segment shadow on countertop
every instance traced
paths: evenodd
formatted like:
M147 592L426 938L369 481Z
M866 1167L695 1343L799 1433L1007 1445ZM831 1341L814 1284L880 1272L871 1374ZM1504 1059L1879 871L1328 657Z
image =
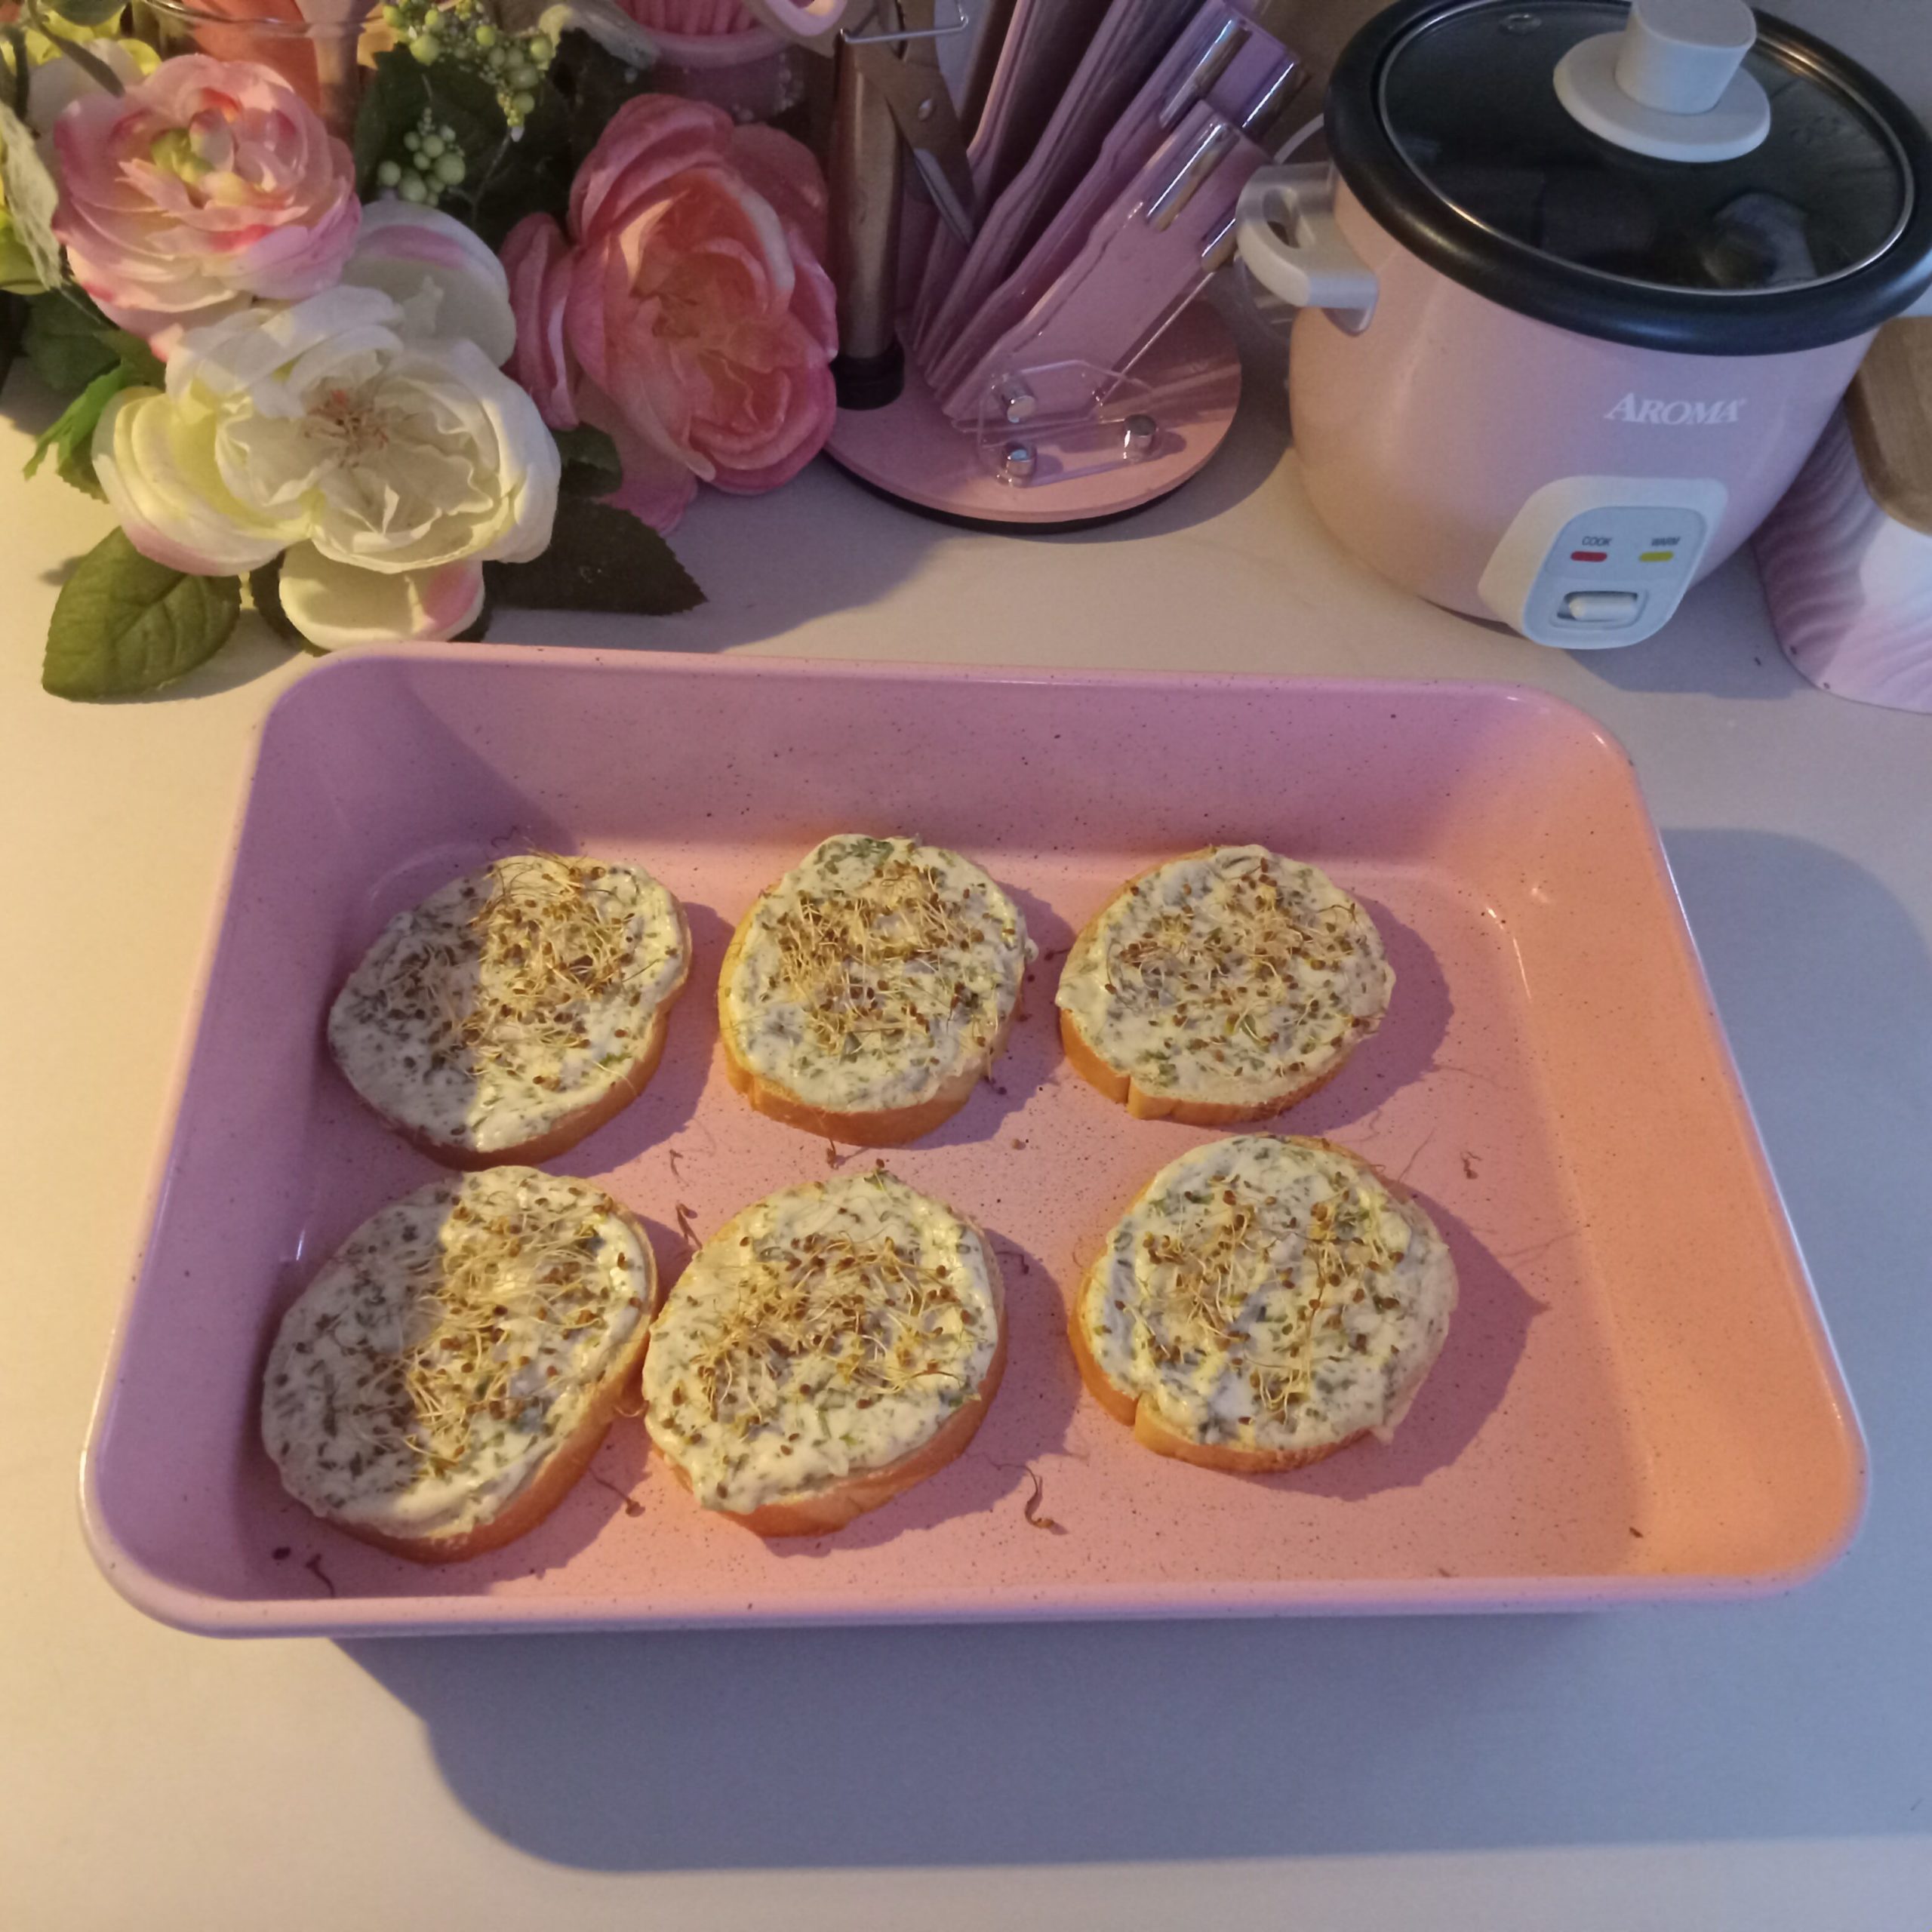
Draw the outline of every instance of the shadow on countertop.
M814 620L875 603L921 572L933 550L946 545L977 545L976 566L997 580L1006 545L1106 543L1192 528L1221 515L1260 488L1275 470L1289 441L1283 343L1236 298L1222 303L1241 348L1244 371L1243 401L1226 441L1198 475L1166 497L1119 518L1089 529L1066 532L1048 525L968 529L935 518L865 487L821 457L783 488L750 499L703 490L669 541L709 600L697 610L671 619L608 617L504 609L491 628L494 640L525 643L715 653L787 635ZM918 643L909 640L900 657L918 656Z
M719 652L780 637L820 618L877 602L921 571L930 549L954 533L869 496L820 459L779 490L746 498L703 489L669 542L707 599L694 610L672 617L629 616L500 608L491 623L491 642L702 653Z
M245 610L232 636L215 655L175 682L154 691L115 697L100 702L109 706L168 705L225 693L288 669L295 652L276 638L261 619ZM36 437L53 424L69 399L57 395L39 380L23 358L6 372L0 398L0 417L30 438ZM44 562L36 573L41 583L63 586L79 563L81 551ZM50 466L38 478L35 487L79 503L71 486L57 479ZM100 535L111 527L111 515L103 504L97 509ZM41 640L35 639L32 648L37 658Z
M481 1823L535 1857L592 1871L1004 1864L1787 1838L1920 1830L1932 1783L1932 1667L1918 1616L1932 1577L1932 1487L1915 1480L1932 1328L1923 1257L1932 1251L1932 1201L1921 1191L1876 1204L1870 1176L1932 1122L1932 961L1913 922L1880 883L1833 852L1792 838L1740 832L1675 832L1668 846L1735 1049L1863 1406L1881 1475L1863 1543L1836 1573L1783 1598L1595 1614L868 1629L349 1643L348 1654L422 1718L450 1788Z
M1783 656L1772 629L1754 559L1747 545L1692 591L1669 623L1651 638L1635 645L1570 652L1574 662L1601 681L1623 691L1692 694L1756 701L1786 700L1810 693L1812 688Z

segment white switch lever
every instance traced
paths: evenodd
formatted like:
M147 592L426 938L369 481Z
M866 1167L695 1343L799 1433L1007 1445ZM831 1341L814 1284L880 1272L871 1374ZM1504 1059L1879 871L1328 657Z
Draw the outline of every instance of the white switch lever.
M1565 595L1561 608L1564 617L1572 622L1611 626L1628 624L1637 617L1642 599L1638 593L1629 592L1574 592Z

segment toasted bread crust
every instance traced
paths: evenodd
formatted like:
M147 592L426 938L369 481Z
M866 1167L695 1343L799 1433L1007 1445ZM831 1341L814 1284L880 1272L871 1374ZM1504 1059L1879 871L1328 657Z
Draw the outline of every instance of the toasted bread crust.
M1069 1062L1082 1078L1109 1100L1125 1106L1132 1118L1146 1119L1168 1118L1186 1124L1210 1128L1226 1127L1269 1118L1312 1097L1339 1075L1367 1033L1351 1041L1330 1067L1311 1078L1290 1083L1253 1102L1214 1103L1154 1093L1140 1085L1130 1072L1109 1063L1084 1035L1075 1016L1064 1007L1057 1008L1061 1039ZM1063 974L1094 939L1099 924L1109 910L1144 879L1173 864L1209 857L1217 848L1210 847L1177 855L1133 875L1092 915L1069 949Z
M965 1105L1007 1043L1020 1002L1009 1011L987 1049L983 1063L977 1060L958 1069L927 1100L905 1107L872 1111L829 1109L810 1103L752 1069L739 1053L732 1035L728 995L756 910L755 901L735 930L719 974L717 1000L727 1078L756 1112L794 1128L830 1140L870 1146L898 1146L932 1134Z
M1066 1331L1084 1387L1115 1420L1132 1429L1136 1440L1155 1453L1200 1466L1232 1473L1257 1475L1284 1473L1320 1463L1363 1440L1371 1432L1361 1429L1329 1444L1302 1449L1266 1449L1236 1444L1201 1443L1171 1429L1143 1397L1113 1383L1092 1351L1081 1318L1082 1307L1107 1257L1106 1247L1083 1277L1069 1309ZM1369 1170L1393 1198L1406 1204L1414 1200L1411 1192L1385 1175L1355 1151L1324 1137L1289 1137L1342 1155ZM1426 1378L1433 1360L1423 1362L1404 1388L1404 1398ZM1137 1193L1124 1212L1131 1213L1142 1196Z
M986 1257L998 1327L995 1352L981 1383L927 1441L894 1462L854 1474L825 1487L774 1501L747 1512L715 1511L716 1514L765 1538L804 1537L830 1534L894 1499L955 1460L971 1442L1001 1385L1007 1361L1008 1333L1004 1278L992 1240L978 1225L962 1215L958 1218L979 1235ZM688 1493L693 1487L684 1466L672 1461L672 1472Z
M1083 1384L1111 1416L1132 1429L1137 1441L1155 1453L1204 1467L1240 1474L1278 1473L1320 1462L1360 1439L1364 1431L1328 1444L1306 1451L1266 1451L1230 1444L1199 1443L1169 1429L1149 1404L1109 1382L1087 1341L1078 1315L1088 1289L1084 1279L1068 1318L1067 1333Z
M995 1353L982 1384L922 1447L894 1463L804 1497L774 1502L746 1512L717 1512L762 1537L771 1539L817 1536L838 1531L859 1516L884 1504L955 1461L974 1438L1001 1383L1007 1358L1007 1329L1003 1317ZM688 1490L690 1480L682 1469L673 1465L675 1472Z
M1124 1103L1131 1117L1143 1119L1170 1118L1182 1124L1208 1128L1229 1126L1270 1118L1317 1093L1337 1075L1346 1063L1346 1055L1327 1071L1300 1085L1257 1103L1235 1104L1195 1101L1152 1093L1102 1059L1088 1041L1074 1015L1063 1008L1059 1010L1060 1036L1070 1064L1096 1089L1118 1103Z
M331 1515L323 1518L351 1537L395 1555L422 1564L442 1564L466 1561L502 1548L534 1528L553 1510L578 1481L600 1447L621 1402L635 1389L650 1340L651 1322L663 1300L663 1286L647 1233L634 1217L621 1215L650 1260L651 1281L647 1306L632 1341L605 1374L578 1425L557 1446L532 1479L495 1516L464 1531L420 1537L395 1537Z
M477 1171L504 1164L537 1165L565 1153L624 1111L643 1092L661 1060L668 1035L670 1014L688 986L693 945L682 903L674 901L681 941L683 969L654 1010L644 1038L626 1072L604 1095L557 1120L545 1133L513 1146L485 1150L436 1138L394 1118L355 1090L365 1104L390 1130L441 1165L458 1171Z

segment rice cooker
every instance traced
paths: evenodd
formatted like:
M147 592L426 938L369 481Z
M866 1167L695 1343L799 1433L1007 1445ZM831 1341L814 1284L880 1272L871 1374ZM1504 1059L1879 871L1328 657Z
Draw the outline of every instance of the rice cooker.
M1636 643L1666 622L1686 589L1743 543L1780 498L1817 442L1879 325L1919 303L1932 279L1932 139L1875 77L1823 44L1735 0L1402 0L1361 28L1337 62L1324 112L1332 165L1263 169L1243 195L1237 245L1254 282L1295 308L1288 380L1295 439L1312 505L1337 539L1388 578L1450 609L1506 622L1536 641L1571 648Z

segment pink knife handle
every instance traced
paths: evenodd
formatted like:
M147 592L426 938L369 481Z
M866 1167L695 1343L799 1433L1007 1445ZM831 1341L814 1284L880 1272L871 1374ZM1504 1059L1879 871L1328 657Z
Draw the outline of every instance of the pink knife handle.
M942 406L955 424L971 425L986 390L995 380L1025 371L1067 368L1066 395L1032 390L1041 412L1052 414L1081 406L1075 369L1081 365L1123 370L1198 291L1209 271L1201 257L1232 214L1243 184L1266 157L1253 142L1235 133L1230 147L1164 227L1148 220L1149 211L1222 117L1204 102L1191 112L1100 221L1074 260L1017 326L1006 333L961 382L942 394ZM1043 374L1041 382L1051 391L1054 378Z

